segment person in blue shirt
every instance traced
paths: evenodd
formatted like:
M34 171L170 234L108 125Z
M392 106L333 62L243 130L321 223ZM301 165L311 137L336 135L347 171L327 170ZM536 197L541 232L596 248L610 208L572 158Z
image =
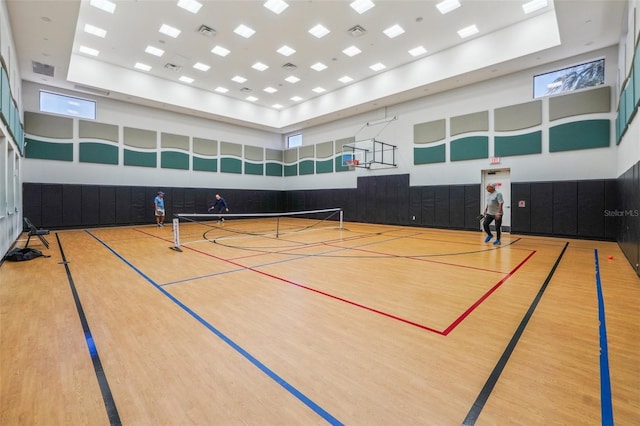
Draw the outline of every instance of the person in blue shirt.
M228 206L226 202L223 197L222 198L219 194L215 194L215 201L213 205L208 209L209 212L213 211L217 211L217 213L228 212L229 210ZM217 223L219 223L224 222L224 218L220 216L219 217Z
M490 229L490 225L495 219L496 239L493 244L496 245L501 245L501 228L503 212L504 200L502 194L496 190L494 184L488 184L486 188L487 192L486 204L484 214L483 228L487 235L484 242L489 242L493 237Z
M154 200L155 212L156 222L158 227L164 227L165 211L164 196L164 192L159 191L157 195Z

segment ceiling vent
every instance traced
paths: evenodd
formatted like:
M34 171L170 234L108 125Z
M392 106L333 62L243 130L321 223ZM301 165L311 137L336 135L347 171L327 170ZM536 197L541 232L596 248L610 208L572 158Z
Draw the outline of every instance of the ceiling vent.
M366 30L362 27L360 25L356 25L348 30L349 34L353 37L359 37L365 34L366 32Z
M247 87L244 87L240 89L241 92L248 93L252 92L252 89Z
M181 70L182 67L178 65L172 63L168 63L163 66L167 69L174 71L178 71Z
M53 66L34 61L32 61L32 69L34 73L43 75L51 77L55 77L54 76L55 67Z
M197 32L202 35L207 37L212 38L216 35L216 31L212 28L205 25L201 25L198 29Z
M290 71L297 69L297 66L291 63L287 63L282 66L282 68L283 68Z

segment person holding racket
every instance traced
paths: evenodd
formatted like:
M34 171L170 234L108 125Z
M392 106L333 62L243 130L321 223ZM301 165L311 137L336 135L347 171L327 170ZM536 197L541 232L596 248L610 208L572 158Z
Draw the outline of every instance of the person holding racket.
M488 184L486 187L487 193L486 204L484 212L484 217L483 228L487 235L484 242L488 242L493 238L493 234L491 232L490 225L495 219L496 239L493 244L496 245L501 245L501 229L504 201L502 194L495 189L495 184Z
M222 198L219 194L215 194L215 201L213 205L208 209L209 212L218 210L217 211L217 213L228 212L229 210L228 206L226 202L223 197ZM218 223L224 222L224 218L220 216L217 222Z
M155 213L157 227L164 227L165 212L164 197L164 192L159 191L154 199Z

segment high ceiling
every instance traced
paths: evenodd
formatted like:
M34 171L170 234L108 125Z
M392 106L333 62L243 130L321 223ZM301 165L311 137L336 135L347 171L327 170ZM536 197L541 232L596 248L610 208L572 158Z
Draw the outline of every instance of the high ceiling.
M620 36L626 2L622 0L558 0L531 14L525 14L522 6L529 0L459 0L462 6L444 15L437 10L437 1L372 0L375 6L361 14L349 6L352 1L286 0L289 6L278 15L264 7L265 1L197 0L203 5L196 14L177 6L178 0L110 0L117 6L112 14L92 6L88 0L6 0L20 70L23 80L200 116L283 133L364 112L378 110L397 103L617 44ZM480 32L464 40L459 36L458 30L475 24ZM307 31L319 23L331 32L319 39ZM249 39L233 32L241 23L256 31ZM163 23L182 31L174 38L158 32ZM106 31L104 39L84 31L86 23ZM405 32L391 39L383 31L398 24ZM148 45L165 51L161 58L144 52ZM296 50L288 57L276 51L284 45ZM362 52L352 57L342 52L353 45ZM230 51L225 57L211 52L217 45ZM421 45L427 52L414 57L408 51ZM80 52L83 46L99 51L97 57ZM257 61L269 67L262 72L252 68ZM380 62L387 68L376 72L369 67ZM152 67L146 72L135 68L136 62ZM327 68L318 72L310 66L321 62ZM206 71L193 68L196 62L209 67ZM247 79L240 83L232 80L236 75ZM345 83L338 80L346 75L353 80ZM292 83L286 80L290 75L300 80ZM179 81L181 77L191 78L192 82ZM363 30L349 31L358 25ZM313 92L321 86L323 93Z

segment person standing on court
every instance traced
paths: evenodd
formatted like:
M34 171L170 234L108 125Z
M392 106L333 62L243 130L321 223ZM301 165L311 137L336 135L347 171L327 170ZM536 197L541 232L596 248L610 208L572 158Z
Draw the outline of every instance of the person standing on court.
M213 205L207 210L210 211L217 211L217 213L228 212L229 210L228 206L226 202L223 197L222 198L219 194L215 194L215 201ZM224 217L223 219L220 215L217 223L224 222Z
M164 227L165 212L164 197L164 192L159 191L154 199L155 212L156 222L158 227Z
M490 225L495 219L496 239L493 244L496 245L501 245L501 228L503 212L504 200L502 194L496 190L494 184L488 184L486 187L487 192L486 203L484 214L483 228L487 235L484 242L488 242L493 238L493 234L491 232Z

